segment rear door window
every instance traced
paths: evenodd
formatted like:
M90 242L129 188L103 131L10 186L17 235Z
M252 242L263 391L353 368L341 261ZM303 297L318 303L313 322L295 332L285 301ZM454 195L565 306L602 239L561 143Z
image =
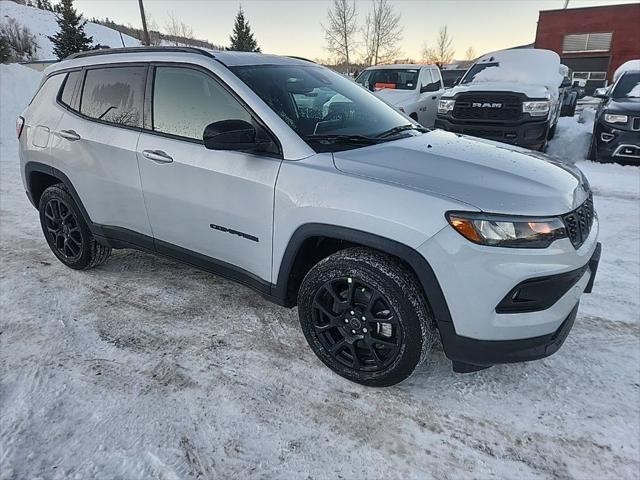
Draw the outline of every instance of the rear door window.
M142 127L143 121L143 103L147 68L143 66L134 66L130 67L122 67L100 68L87 70L82 94L80 110L82 114L94 119L130 127Z

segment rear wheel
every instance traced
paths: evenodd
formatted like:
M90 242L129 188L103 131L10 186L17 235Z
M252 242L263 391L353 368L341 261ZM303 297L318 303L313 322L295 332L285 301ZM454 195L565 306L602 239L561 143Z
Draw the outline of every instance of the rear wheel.
M408 377L433 346L436 336L429 311L416 277L407 267L394 257L363 248L353 248L338 252L321 261L310 270L302 282L298 298L299 318L305 337L316 355L333 371L352 381L368 386L388 386L400 382Z
M65 265L74 269L86 269L95 267L105 262L112 249L98 243L91 233L71 195L63 184L57 184L46 189L40 198L39 207L40 218L42 229L49 246L56 257Z

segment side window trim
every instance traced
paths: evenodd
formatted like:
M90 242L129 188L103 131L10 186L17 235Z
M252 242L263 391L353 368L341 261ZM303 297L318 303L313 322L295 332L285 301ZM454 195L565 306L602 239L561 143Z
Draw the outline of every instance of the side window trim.
M278 153L259 152L263 156L274 156L278 158L283 158L283 151L282 146L278 138L261 118L244 102L240 96L212 71L199 65L179 62L152 62L149 66L149 70L147 78L147 86L145 90L144 113L143 131L148 134L156 135L192 143L203 145L203 141L191 138L153 130L153 103L155 92L155 73L158 67L184 68L200 72L209 77L228 93L234 99L244 108L251 117L264 131L269 136L276 147L277 147Z
M61 94L62 90L61 88L55 101L62 107L70 113L75 115L87 121L108 125L114 127L141 132L144 128L125 125L106 121L90 117L81 113L80 110L87 70L109 68L132 67L145 67L147 70L147 80L148 78L149 62L128 62L130 63L106 64L99 64L87 66L79 68L72 68L54 72L48 78L63 73L69 73L73 71L82 71L81 76L77 84L76 90L72 101L74 108L67 106L61 102L59 98ZM146 85L143 93L146 93ZM143 112L144 110L144 98L143 100ZM144 121L144 112L143 114L143 123Z

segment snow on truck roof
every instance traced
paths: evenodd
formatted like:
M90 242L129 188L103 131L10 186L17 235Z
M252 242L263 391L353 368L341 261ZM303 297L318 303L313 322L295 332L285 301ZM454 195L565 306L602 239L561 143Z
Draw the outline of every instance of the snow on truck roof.
M535 85L544 85L552 92L557 91L563 79L559 55L553 51L540 49L517 49L513 50L504 50L490 53L483 56L474 65L488 64L489 66L481 71L474 77L473 82L512 82Z
M640 58L635 60L631 60L626 62L617 69L614 73L613 78L613 82L616 82L621 75L629 71L633 71L637 72L640 71Z

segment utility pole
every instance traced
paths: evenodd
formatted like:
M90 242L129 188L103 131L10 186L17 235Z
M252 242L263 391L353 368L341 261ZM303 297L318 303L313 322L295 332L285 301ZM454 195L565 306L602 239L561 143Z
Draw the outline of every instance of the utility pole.
M140 11L142 21L143 31L143 41L144 45L149 46L150 46L150 39L146 21L145 13L144 11L143 0L138 0Z

